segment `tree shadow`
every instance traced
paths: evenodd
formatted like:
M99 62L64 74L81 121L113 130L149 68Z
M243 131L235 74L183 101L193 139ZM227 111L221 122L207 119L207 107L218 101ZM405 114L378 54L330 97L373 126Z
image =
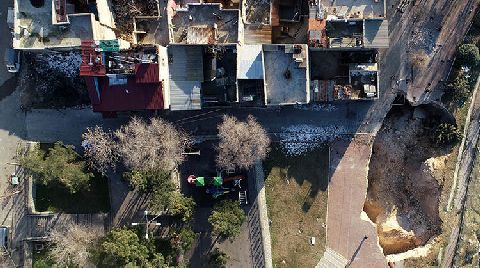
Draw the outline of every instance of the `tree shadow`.
M311 185L308 192L304 198L302 209L304 212L308 212L319 192L325 192L328 187L329 179L330 161L329 156L330 152L328 144L324 143L325 144L318 144L318 147L304 154L296 156L287 156L282 150L278 144L274 145L264 166L265 177L266 179L274 167L280 167L282 175L287 180L294 179L298 185L302 185L307 182Z

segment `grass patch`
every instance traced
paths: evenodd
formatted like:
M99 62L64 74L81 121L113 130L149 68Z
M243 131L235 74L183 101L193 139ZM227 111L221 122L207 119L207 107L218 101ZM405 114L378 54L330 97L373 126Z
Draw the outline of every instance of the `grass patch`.
M107 178L99 175L97 175L90 180L89 190L82 190L74 194L70 193L68 189L58 184L50 184L46 185L40 184L36 184L36 193L34 199L35 205L35 209L40 212L44 211L72 213L81 213L79 214L89 213L108 212L110 209L110 202L109 197L108 182Z
M49 268L54 266L55 262L49 254L49 252L48 248L45 248L39 251L38 251L34 249L32 251L32 267L35 268Z
M266 182L266 195L269 217L272 221L271 226L272 249L273 261L274 266L291 267L314 267L321 258L325 249L326 235L324 225L326 221L328 176L329 168L329 150L327 145L301 156L286 156L279 147L274 146L267 159L264 163ZM310 237L316 237L316 245L310 244Z

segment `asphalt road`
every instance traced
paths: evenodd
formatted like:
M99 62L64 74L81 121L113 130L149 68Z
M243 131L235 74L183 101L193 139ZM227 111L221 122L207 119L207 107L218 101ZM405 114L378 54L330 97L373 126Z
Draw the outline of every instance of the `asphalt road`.
M15 170L15 166L7 163L14 162L14 157L18 143L25 137L25 115L19 109L20 96L19 92L14 92L16 85L16 77L7 71L3 62L5 49L11 46L10 30L6 22L7 18L8 6L13 6L13 0L0 1L0 58L1 62L0 67L0 194L1 198L0 217L0 225L11 227L10 234L11 241L10 248L13 251L12 256L15 263L21 262L21 245L20 241L16 235L18 219L25 215L23 192L21 188L12 189L7 180L8 176ZM0 263L2 267L12 267L12 259L8 258L4 258Z

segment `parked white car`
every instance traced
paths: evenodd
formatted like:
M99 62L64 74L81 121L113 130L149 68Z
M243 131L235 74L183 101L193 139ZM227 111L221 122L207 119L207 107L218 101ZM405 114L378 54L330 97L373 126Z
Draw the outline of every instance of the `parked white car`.
M14 26L14 11L13 7L8 7L7 20L7 24L10 29L13 30Z
M6 66L8 72L15 73L19 71L20 69L20 61L21 55L20 51L9 48L7 48L5 52L5 56L4 58Z

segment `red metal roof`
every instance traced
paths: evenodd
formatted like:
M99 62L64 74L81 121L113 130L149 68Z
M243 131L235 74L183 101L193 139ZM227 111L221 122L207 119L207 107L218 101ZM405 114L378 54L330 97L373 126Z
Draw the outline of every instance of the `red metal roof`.
M127 83L123 85L109 85L109 77L86 77L86 82L94 112L113 112L122 111L145 110L149 110L164 109L164 102L163 98L162 85L160 82L154 83L137 83L134 75L127 78ZM95 81L96 79L98 86L98 92L96 84Z
M99 52L95 50L96 46L95 41L91 40L82 40L81 45L81 50L82 62L80 66L80 76L102 76L106 75L106 67L103 61L103 55Z
M156 83L160 82L159 68L159 64L135 64L135 69L136 83Z

